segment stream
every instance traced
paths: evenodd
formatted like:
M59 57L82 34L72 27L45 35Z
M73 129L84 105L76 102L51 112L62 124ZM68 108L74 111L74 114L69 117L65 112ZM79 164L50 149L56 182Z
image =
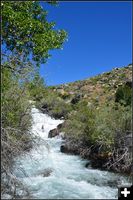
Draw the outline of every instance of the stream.
M49 131L57 127L57 125L63 122L63 120L56 120L47 115L42 113L37 109L33 106L32 111L33 122L31 132L39 137L40 139L37 145L32 149L31 149L29 153L21 156L17 159L14 172L17 177L21 180L28 189L33 199L96 199L117 199L118 190L115 184L118 180L123 184L129 184L127 177L122 176L116 173L109 172L91 168L85 168L85 164L89 161L81 159L79 156L72 155L68 155L60 152L60 146L63 140L60 135L53 138L48 138ZM42 125L44 126L44 130L42 130ZM25 173L22 173L24 169Z

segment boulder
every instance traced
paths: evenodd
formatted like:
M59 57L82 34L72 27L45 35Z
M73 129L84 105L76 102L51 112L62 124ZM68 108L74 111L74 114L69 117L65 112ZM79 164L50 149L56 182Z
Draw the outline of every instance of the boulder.
M50 130L48 136L48 138L51 138L56 136L59 135L59 131L56 127L55 129Z
M79 155L79 150L78 145L70 143L66 143L66 144L61 145L60 150L63 154L64 153L75 155Z
M68 153L68 147L65 145L61 145L60 150L62 153Z
M63 125L62 123L58 125L57 128L57 129L61 129Z
M56 136L60 134L58 133L62 132L60 130L63 126L64 122L60 124L57 126L58 127L49 131L48 138L51 138Z

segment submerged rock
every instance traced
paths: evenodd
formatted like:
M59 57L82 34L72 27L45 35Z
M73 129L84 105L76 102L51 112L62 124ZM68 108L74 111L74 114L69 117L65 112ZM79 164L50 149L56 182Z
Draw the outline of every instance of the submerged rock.
M87 162L85 165L86 168L90 168L91 166L91 162Z
M47 168L49 169L46 169L42 172L39 174L42 175L43 177L47 177L50 176L53 171L54 170Z
M66 145L61 145L60 150L62 153L67 153L68 151L68 147L67 149Z

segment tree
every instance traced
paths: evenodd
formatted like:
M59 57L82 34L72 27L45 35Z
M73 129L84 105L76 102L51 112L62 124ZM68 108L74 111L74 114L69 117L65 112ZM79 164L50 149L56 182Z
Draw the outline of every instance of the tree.
M63 30L56 30L54 29L55 23L53 22L48 22L46 18L47 17L47 13L39 4L39 2L32 1L20 2L15 1L13 2L2 2L2 42L3 46L5 44L7 49L11 51L12 53L22 55L24 60L31 58L38 64L41 63L45 63L50 56L49 54L49 50L54 49L59 49L62 45L67 35L65 31Z

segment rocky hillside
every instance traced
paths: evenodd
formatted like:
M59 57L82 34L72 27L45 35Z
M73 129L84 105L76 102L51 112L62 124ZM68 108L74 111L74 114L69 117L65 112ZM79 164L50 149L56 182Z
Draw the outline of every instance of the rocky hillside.
M109 72L103 73L94 77L83 80L76 81L71 83L54 86L50 87L50 90L57 93L57 94L69 103L72 99L74 103L74 99L75 97L75 102L79 100L79 99L83 99L88 101L88 104L92 103L96 105L104 104L105 102L109 103L110 101L114 101L115 94L118 87L126 83L131 85L132 77L132 66L130 63L130 65L120 68L114 68L113 70Z

